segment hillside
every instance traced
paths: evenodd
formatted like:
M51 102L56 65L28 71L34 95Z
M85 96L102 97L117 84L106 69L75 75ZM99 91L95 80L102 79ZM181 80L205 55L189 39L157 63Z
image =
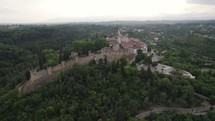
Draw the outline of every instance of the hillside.
M211 39L202 37L195 35L190 35L186 36L175 36L171 38L168 40L166 40L166 43L170 45L171 47L175 48L179 49L178 48L187 50L195 53L198 54L210 57L214 59L215 59L215 54L214 56L215 50L215 39Z
M102 60L98 65L92 62L87 66L74 65L71 69L64 73L59 73L57 79L52 83L45 87L38 88L35 92L20 98L16 96L17 92L12 92L8 95L1 98L0 104L2 105L0 112L2 114L0 118L6 120L28 120L32 119L39 120L68 120L66 119L83 121L108 120L115 120L120 121L131 120L140 108L146 108L152 104L166 104L171 105L177 102L183 106L189 107L193 105L199 105L199 100L195 98L193 89L188 80L181 81L169 77L163 78L163 75L154 75L153 78L149 76L150 73L145 71L139 72L136 68L127 65L125 60L123 59L117 62L106 63ZM13 100L5 101L12 96L13 96Z
M130 24L126 26L110 25L107 26L86 24L48 25L10 25L0 26L0 120L6 121L51 120L92 121L153 121L157 120L162 121L179 119L180 121L195 120L200 121L204 120L213 121L214 117L213 105L215 104L215 73L214 48L215 44L213 39L209 39L202 36L187 34L192 30L204 30L211 29L209 34L213 35L213 29L212 25L206 25L200 26L196 23L191 24L169 24L139 25L135 26ZM119 40L120 35L123 40L135 40L140 39L144 46L138 49L133 42L127 49L119 42L127 43ZM182 75L181 70L188 72L196 78L191 78ZM193 112L193 109L203 109L208 108L205 112L198 111L203 115L199 116L198 112ZM179 109L183 114L174 111L164 112L169 109ZM148 114L143 118L138 120L137 116L142 114ZM164 69L169 69L170 66L173 71L166 74ZM133 54L131 58L124 56L126 53ZM148 113L153 107L156 113ZM112 38L117 41L109 41L105 38ZM20 93L25 89L28 93ZM145 51L141 50L143 47L147 47ZM122 34L117 35L118 29ZM187 114L187 109L192 114ZM159 109L163 112L159 115Z
M24 76L26 69L34 65L35 63L36 62L32 59L34 58L31 52L28 51L24 49L11 45L4 44L0 43L0 91L0 95L4 93L7 90L13 89L15 86L24 80L25 80L25 76Z

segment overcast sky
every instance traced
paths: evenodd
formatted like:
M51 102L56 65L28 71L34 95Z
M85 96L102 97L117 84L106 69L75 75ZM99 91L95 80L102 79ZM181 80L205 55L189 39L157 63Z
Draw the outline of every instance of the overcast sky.
M101 21L124 20L178 20L209 19L215 19L215 0L0 0L0 23L26 23L49 22L55 22L84 21Z

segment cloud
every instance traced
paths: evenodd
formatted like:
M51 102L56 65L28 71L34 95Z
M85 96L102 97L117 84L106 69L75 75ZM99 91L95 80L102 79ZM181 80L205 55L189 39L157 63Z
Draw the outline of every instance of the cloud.
M187 0L187 3L196 4L202 4L211 5L215 5L215 0Z
M13 9L9 8L0 8L0 14L7 14L16 13L17 11Z
M49 20L56 21L93 21L116 20L130 20L163 19L208 19L215 18L215 0L159 0L161 1L155 0L96 0L0 0L0 23L5 22L37 22Z

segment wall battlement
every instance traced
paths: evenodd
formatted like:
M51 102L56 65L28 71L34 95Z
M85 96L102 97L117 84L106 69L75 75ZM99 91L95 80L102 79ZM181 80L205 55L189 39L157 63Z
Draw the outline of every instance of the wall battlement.
M111 61L120 59L121 57L129 55L133 53L127 49L120 49L117 51L115 51L111 48L103 48L100 53L97 53L97 54L89 52L89 55L84 57L80 57L76 56L75 58L68 61L63 61L59 64L56 65L52 67L48 67L47 69L44 69L40 71L36 71L35 69L29 71L31 76L30 81L34 81L46 76L51 75L57 72L63 71L67 69L72 66L72 65L76 63L81 64L86 64L93 59L97 60L101 58L102 59L104 59L106 55L108 61Z
M116 61L120 59L122 57L126 57L129 61L133 59L135 54L130 51L126 49L120 49L117 51L112 50L114 49L108 48L103 48L103 49L96 53L89 53L89 56L81 57L76 56L72 59L67 61L63 61L59 64L56 65L52 67L48 67L47 69L39 70L41 71L36 71L36 69L30 70L30 72L31 78L19 87L20 94L23 95L31 92L37 88L38 86L42 86L47 85L49 81L54 80L55 76L56 73L58 72L65 71L65 70L70 68L71 67L76 63L83 65L89 63L92 59L96 60L103 59L106 57L109 62L112 61Z
M32 69L34 70L30 70L30 74L31 76L30 80L33 81L38 79L44 76L48 75L48 74L47 70L42 70L37 72L36 69Z

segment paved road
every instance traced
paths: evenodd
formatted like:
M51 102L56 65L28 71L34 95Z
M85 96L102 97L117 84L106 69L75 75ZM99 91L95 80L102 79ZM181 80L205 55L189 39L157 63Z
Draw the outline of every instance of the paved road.
M136 114L136 118L141 118L149 116L151 113L159 113L167 111L175 111L180 113L184 113L187 114L185 113L190 113L194 115L204 115L209 111L211 107L215 107L213 106L208 106L204 107L190 108L185 108L169 107L162 107L152 108L151 110L143 112L137 115Z

